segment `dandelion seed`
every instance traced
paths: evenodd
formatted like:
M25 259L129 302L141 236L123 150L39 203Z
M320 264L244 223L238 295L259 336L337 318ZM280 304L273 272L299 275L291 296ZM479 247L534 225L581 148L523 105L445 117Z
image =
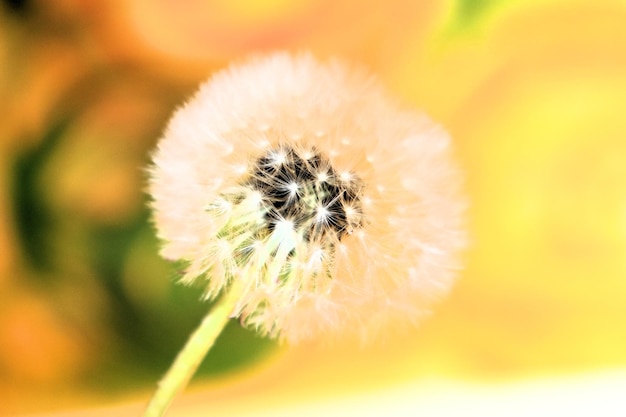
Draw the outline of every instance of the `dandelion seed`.
M162 255L189 263L183 281L203 283L208 299L223 293L232 294L230 315L260 333L292 342L324 336L358 336L365 340L394 325L416 322L429 311L432 302L448 292L458 267L456 256L466 243L461 218L466 203L459 195L460 175L451 160L448 135L421 113L408 110L394 101L368 72L337 61L321 63L308 54L293 55L279 53L231 66L203 84L195 97L175 113L153 157L150 185L155 223L163 243Z

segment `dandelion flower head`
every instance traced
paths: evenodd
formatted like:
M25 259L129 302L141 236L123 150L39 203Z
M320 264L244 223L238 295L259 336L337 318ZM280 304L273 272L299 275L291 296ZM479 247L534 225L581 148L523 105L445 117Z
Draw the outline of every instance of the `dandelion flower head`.
M428 312L432 302L448 292L458 268L457 257L465 242L461 219L465 201L459 196L460 176L450 157L450 140L445 131L420 112L409 110L398 104L366 70L337 61L320 62L309 54L280 53L255 57L214 74L185 105L175 112L154 154L149 188L156 225L166 258L185 261L184 283L201 282L210 300L236 282L243 289L234 314L246 325L264 334L295 342L320 336L353 334L365 340L380 330L400 323L415 323Z

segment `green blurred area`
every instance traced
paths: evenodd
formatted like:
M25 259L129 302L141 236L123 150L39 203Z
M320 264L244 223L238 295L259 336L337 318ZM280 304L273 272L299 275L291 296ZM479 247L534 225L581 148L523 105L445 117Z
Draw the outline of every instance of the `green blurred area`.
M489 8L497 3L502 0L460 0L456 2L457 4L457 19L462 23L468 23L480 18L481 15L486 12Z
M52 294L71 286L76 293L81 291L81 271L89 271L89 279L97 279L100 295L106 304L106 317L97 317L98 323L78 323L79 326L92 326L105 334L98 337L112 342L105 350L96 366L84 375L86 383L106 389L119 389L128 384L139 383L153 384L156 377L164 372L191 332L210 308L210 303L201 301L202 289L185 287L174 283L180 271L176 266L161 259L158 254L159 244L150 221L145 195L142 206L125 215L120 223L110 224L69 212L62 212L47 198L54 190L47 187L56 183L46 166L64 142L68 130L73 123L72 114L61 113L41 138L30 139L38 145L18 154L12 168L12 198L18 244L31 273L20 279L29 279L28 285L44 288ZM258 359L274 347L273 342L258 337L233 322L227 327L211 354L200 369L199 375L215 375L230 371ZM128 283L129 274L145 274L145 280L151 280L160 291L156 299L146 300L133 292ZM93 290L93 282L85 290L85 297L89 297ZM136 170L142 170L144 166L138 165ZM150 292L150 287L141 289Z

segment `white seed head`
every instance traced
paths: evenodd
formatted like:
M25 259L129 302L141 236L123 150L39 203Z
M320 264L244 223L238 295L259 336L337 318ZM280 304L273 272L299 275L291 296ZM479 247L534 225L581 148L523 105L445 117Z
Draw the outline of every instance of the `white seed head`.
M188 263L183 281L204 283L207 298L214 298L235 280L243 281L244 293L235 313L245 325L292 342L321 336L353 334L368 340L379 330L404 323L414 323L427 313L433 301L448 292L458 267L457 255L466 242L461 220L465 204L458 191L461 179L449 156L449 136L423 114L400 107L367 72L338 61L318 62L310 55L280 53L252 59L219 72L201 86L196 95L174 114L154 154L149 188L153 200L154 220L163 244L163 256Z

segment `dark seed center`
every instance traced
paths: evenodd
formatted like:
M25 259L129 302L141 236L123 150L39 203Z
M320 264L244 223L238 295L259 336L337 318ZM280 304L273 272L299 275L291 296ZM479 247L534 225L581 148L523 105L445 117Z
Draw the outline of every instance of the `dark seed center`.
M338 173L331 165L329 159L314 148L306 152L297 150L288 146L281 146L269 150L254 162L252 171L243 184L261 193L266 211L265 217L269 231L273 230L277 222L284 220L292 221L296 229L302 232L306 240L311 241L333 234L339 239L362 225L362 203L363 185L361 180L352 172Z

